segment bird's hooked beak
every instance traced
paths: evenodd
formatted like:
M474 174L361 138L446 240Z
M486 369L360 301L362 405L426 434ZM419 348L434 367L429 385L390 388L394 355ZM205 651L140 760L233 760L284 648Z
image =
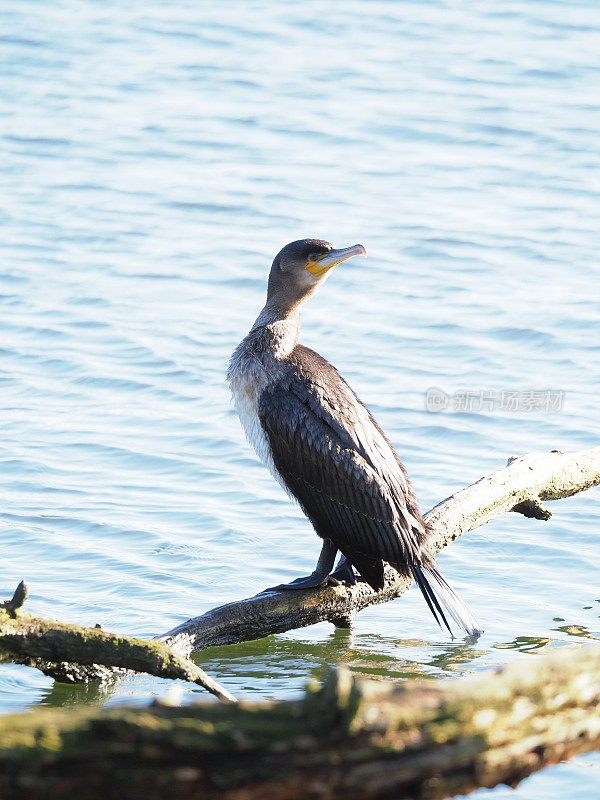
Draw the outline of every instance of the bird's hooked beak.
M346 248L333 249L318 258L313 260L309 259L306 268L313 276L320 277L334 267L347 260L356 256L367 256L367 251L360 243Z

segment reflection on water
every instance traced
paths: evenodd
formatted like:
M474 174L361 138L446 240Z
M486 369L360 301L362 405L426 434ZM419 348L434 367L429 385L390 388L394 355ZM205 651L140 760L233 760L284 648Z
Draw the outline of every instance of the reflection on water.
M494 645L495 649L511 649L526 653L532 651L544 648L552 642L552 639L544 637L518 636L512 642L498 643Z
M600 639L600 633L594 633L584 626L580 625L563 625L565 626L560 626L554 629L570 636L587 638L596 639Z
M478 641L478 637L465 637L461 643L457 641L455 645L447 650L433 655L428 663L445 673L455 671L461 674L473 667L476 660L484 656L486 649L477 646Z
M318 640L309 641L282 637L270 637L253 642L221 648L211 648L195 655L194 660L210 673L229 678L235 675L240 681L244 675L248 678L246 690L251 692L267 681L272 685L272 696L279 696L282 691L286 694L294 694L302 689L306 681L306 668L308 664L312 674L321 677L326 669L335 664L344 664L365 677L398 680L431 677L429 666L402 655L402 647L419 648L426 644L415 640L403 642L389 638L370 635L360 635L346 629L335 629ZM437 656L448 668L451 664L453 656L450 650L443 655ZM440 667L437 661L433 666Z
M56 707L71 706L81 704L91 706L101 706L113 693L119 679L107 683L69 684L58 683L53 681L47 692L40 700L40 705Z
M492 646L496 649L500 649L517 650L524 653L543 649L550 645L567 644L561 639L547 637L519 636L509 642L497 643ZM564 634L569 637L592 639L600 640L600 633L591 631L583 625L575 624L565 624L552 629L557 632ZM554 621L558 621L557 617Z

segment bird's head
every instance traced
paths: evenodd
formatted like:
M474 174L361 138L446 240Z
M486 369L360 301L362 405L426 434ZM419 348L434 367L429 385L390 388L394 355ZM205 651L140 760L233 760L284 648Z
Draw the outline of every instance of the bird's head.
M273 262L268 283L267 300L287 310L291 310L312 295L334 267L355 256L367 254L363 245L357 244L346 248L336 249L327 241L312 239L304 239L289 243L278 253Z

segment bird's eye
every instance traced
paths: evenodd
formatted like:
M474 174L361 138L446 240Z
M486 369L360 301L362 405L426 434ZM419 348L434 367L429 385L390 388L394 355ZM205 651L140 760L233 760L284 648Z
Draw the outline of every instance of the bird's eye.
M322 254L321 254L315 252L308 254L308 262L316 262L320 258Z

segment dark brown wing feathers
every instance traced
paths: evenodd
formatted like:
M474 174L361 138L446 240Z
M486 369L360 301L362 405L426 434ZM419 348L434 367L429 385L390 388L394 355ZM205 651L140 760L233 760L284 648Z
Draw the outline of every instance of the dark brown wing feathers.
M329 537L374 588L381 588L383 581L383 559L404 573L412 572L411 563L420 563L422 556L417 543L425 531L402 530L402 519L393 490L375 469L370 455L351 434L354 410L353 403L359 403L333 367L313 351L298 346L295 365L286 380L266 390L259 400L259 418L268 441L276 468L321 537ZM412 513L420 520L413 496L401 499L410 503ZM399 470L403 469L396 456Z

